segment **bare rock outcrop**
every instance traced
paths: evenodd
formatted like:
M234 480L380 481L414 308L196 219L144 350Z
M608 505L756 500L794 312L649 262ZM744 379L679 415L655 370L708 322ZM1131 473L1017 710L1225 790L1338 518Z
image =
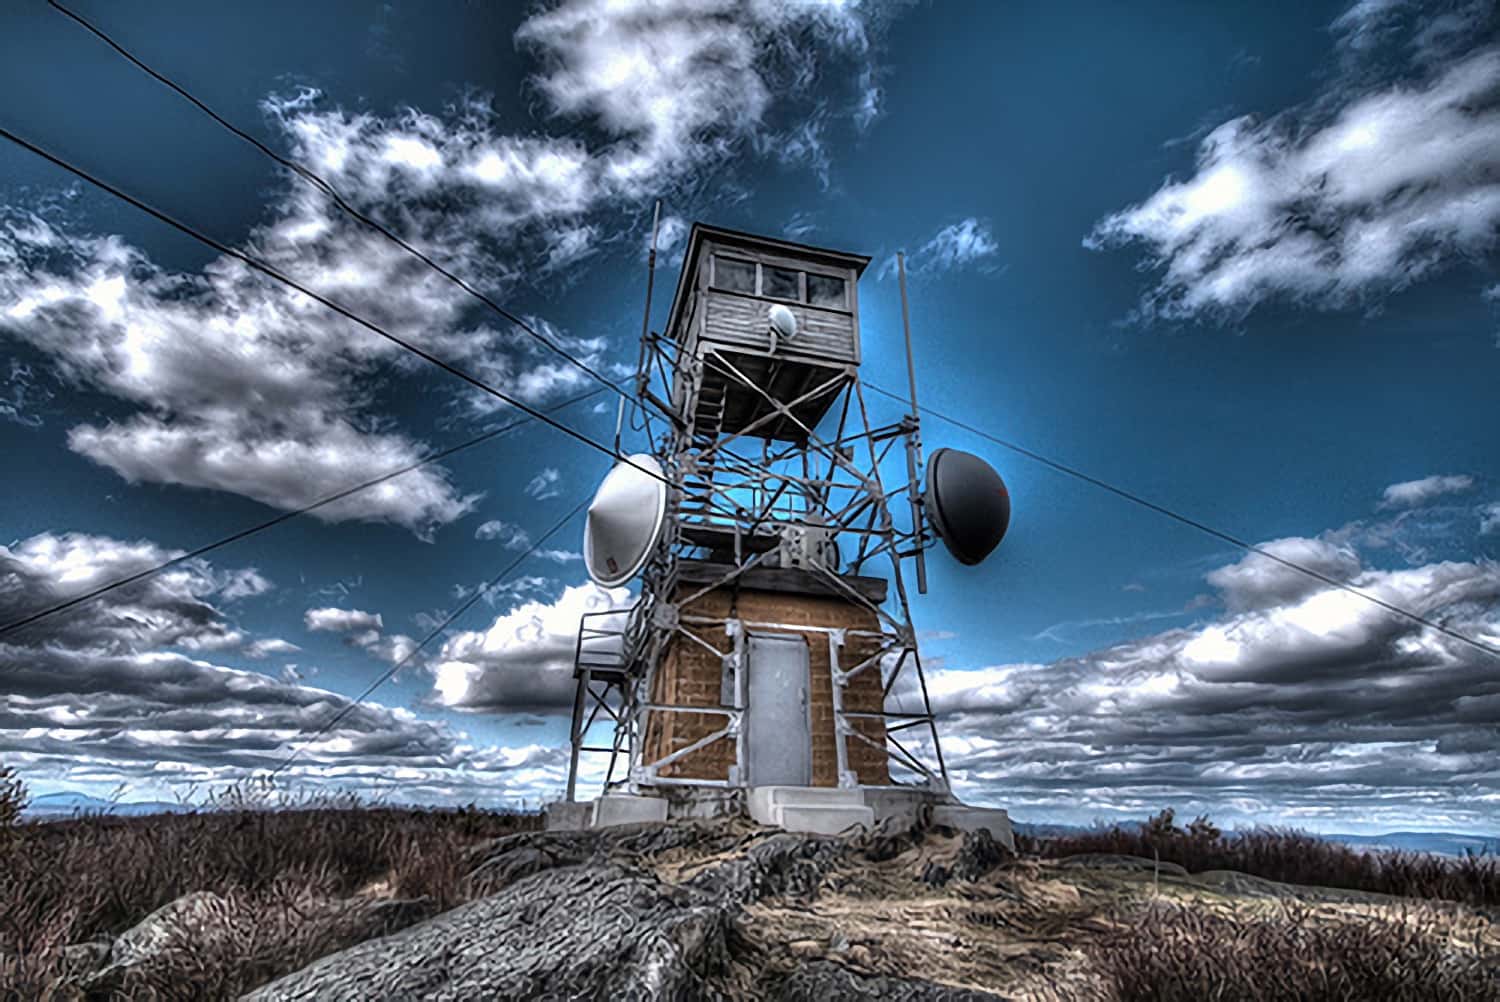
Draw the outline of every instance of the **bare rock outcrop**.
M336 953L246 996L260 1002L303 1000L453 1000L483 998L551 1000L578 999L712 999L720 996L711 981L726 966L732 907L697 889L665 883L646 871L608 863L551 868L515 882L499 893L460 907L413 928Z
M498 839L471 853L471 881L489 895L403 932L343 950L245 996L255 1002L299 1002L303 1000L448 1000L483 998L526 1000L601 999L704 1000L754 998L840 1002L858 999L893 999L914 1002L983 1002L1000 996L877 972L856 972L811 954L786 964L790 954L751 943L741 935L748 909L765 902L794 909L812 905L840 866L891 857L890 847L870 841L766 831L742 823L642 824L603 831L542 833ZM955 869L972 875L991 868L1001 858L993 843L971 837L950 847Z

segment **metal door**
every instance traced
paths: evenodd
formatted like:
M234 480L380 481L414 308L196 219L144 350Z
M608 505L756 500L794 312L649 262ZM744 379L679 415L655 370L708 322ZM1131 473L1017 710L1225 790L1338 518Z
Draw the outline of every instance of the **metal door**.
M809 785L811 781L811 748L808 706L809 654L806 639L799 636L753 635L749 637L746 742L748 766L748 786Z

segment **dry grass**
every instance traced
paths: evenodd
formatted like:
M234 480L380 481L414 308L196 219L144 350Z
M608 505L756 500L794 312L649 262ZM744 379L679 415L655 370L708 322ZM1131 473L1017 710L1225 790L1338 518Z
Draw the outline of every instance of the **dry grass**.
M1456 949L1434 930L1431 917L1423 914L1329 918L1317 910L1293 903L1281 903L1273 916L1249 916L1158 901L1147 906L1134 922L1122 923L1110 934L1082 944L1103 984L1103 997L1116 1002L1195 1002L1254 999L1264 1002L1329 1002L1358 999L1406 1002L1478 1002L1500 998L1500 970L1478 952Z
M91 816L59 821L11 823L0 845L0 998L30 999L80 997L65 979L64 946L115 937L156 909L194 891L209 891L225 899L213 926L181 930L181 946L114 989L122 998L224 998L296 969L316 957L379 934L423 911L430 913L466 900L464 854L475 842L541 826L539 816L466 809L422 810L360 805L352 800L314 800L270 810L239 790L231 790L206 811L138 817ZM380 899L421 899L413 908L370 907Z
M1184 829L1174 825L1171 810L1166 810L1139 828L1108 827L1073 835L1048 838L1018 836L1017 847L1023 853L1055 858L1094 853L1122 854L1175 863L1194 873L1215 870L1233 870L1280 882L1381 893L1421 899L1454 901L1479 907L1500 907L1500 858L1489 856L1444 857L1430 854L1399 852L1364 852L1300 831L1267 828L1226 836L1202 817Z
M1230 868L1274 880L1490 905L1500 899L1494 860L1361 853L1299 833L1267 830L1227 839L1203 818L1182 830L1165 811L1141 830L1104 829L1064 839L1020 839L1023 858L1005 860L976 877L932 882L929 873L956 871L961 840L933 833L896 853L830 872L815 903L769 901L751 906L742 932L751 966L746 996L767 972L785 974L819 957L871 975L918 976L948 984L1001 989L1029 999L1116 1002L1234 999L1307 1000L1360 998L1458 1000L1500 998L1496 926L1470 909L1408 902L1298 904L1228 895L1182 883L1168 899L1146 894L1130 875L1074 870L1034 858L1106 853L1161 858L1196 872ZM483 889L465 881L473 844L539 826L539 817L474 810L413 810L324 799L270 808L241 788L218 797L212 810L141 818L91 817L46 823L18 822L2 801L24 802L25 790L0 768L0 999L228 999L325 955L478 896ZM115 937L161 906L203 890L217 895L210 921L193 914L168 927L168 947L157 959L83 988L67 975L64 946ZM757 833L734 821L703 842L667 852L651 861L668 880L681 880Z

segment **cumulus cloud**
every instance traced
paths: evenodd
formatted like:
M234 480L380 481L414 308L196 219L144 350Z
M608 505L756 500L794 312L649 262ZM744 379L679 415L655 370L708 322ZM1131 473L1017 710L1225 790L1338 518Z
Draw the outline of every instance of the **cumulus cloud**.
M1394 484L1385 488L1379 508L1384 509L1409 508L1421 506L1443 495L1466 492L1475 486L1474 477L1467 475L1434 475L1425 478Z
M367 612L362 610L331 607L308 609L304 615L305 626L309 631L340 632L378 630L384 627L381 614Z
M139 413L109 422L76 424L68 433L69 447L132 482L168 483L230 491L282 508L300 507L383 470L414 462L424 450L407 436L361 428L361 382L391 350L362 342L348 323L221 258L199 274L170 273L118 238L68 235L30 215L10 213L0 219L0 331L27 341L51 358L61 379L101 391L139 408ZM439 468L427 467L314 513L322 519L381 519L421 530L457 518L474 502L456 492ZM283 208L282 221L256 234L288 258L305 248L279 240L278 228L302 226L315 207L305 200ZM396 267L390 256L355 255L364 271L344 265L347 286L361 275L383 282L382 264ZM405 303L397 295L390 308L412 310L426 282L413 277ZM312 283L331 293L336 266ZM377 299L372 287L364 289L364 300ZM325 226L326 240L342 239ZM340 296L359 309L357 297Z
M1411 824L1417 815L1429 826L1494 826L1500 779L1499 679L1493 658L1345 592L1318 584L1296 585L1271 563L1252 556L1208 574L1230 606L1219 617L1194 628L1175 629L1061 661L934 671L928 680L951 770L962 793L975 800L997 799L1018 814L1087 821L1097 817L1141 816L1168 804L1208 812L1228 823L1292 823L1318 826ZM1361 568L1358 555L1318 539L1283 539L1264 544L1274 552L1311 561L1364 591L1489 643L1500 643L1500 567L1488 562L1442 562L1401 570Z
M821 124L808 133L808 121L824 121L828 110L816 108L782 131L767 125L775 97L804 93L828 63L844 57L859 79L858 94L845 113L852 118L873 115L873 72L867 63L871 40L856 5L835 3L738 2L731 0L572 0L531 17L517 32L517 41L539 54L544 65L533 81L556 114L591 121L619 140L597 159L600 181L623 195L639 197L659 188L664 177L684 176L697 167L723 159L746 141L760 136L762 149L772 149L793 139L817 145ZM780 131L786 141L765 138Z
M436 698L443 706L471 710L523 710L559 711L571 705L575 686L572 672L580 618L585 613L628 609L633 601L627 588L603 589L593 583L567 587L555 601L529 600L498 616L487 629L457 633L448 639L430 666ZM622 615L614 625L623 626Z
M124 650L138 645L173 646L201 651L237 646L245 637L229 625L208 600L216 597L227 602L244 595L246 577L267 588L270 584L252 570L222 572L201 560L190 560L133 584L114 589L107 601L90 601L19 630L18 638L50 637L59 643L113 651ZM181 550L169 550L145 540L125 541L97 535L46 532L0 549L0 622L10 622L183 556Z
M1500 189L1493 181L1500 168L1500 48L1471 46L1486 33L1469 31L1494 15L1469 9L1445 19L1417 19L1405 3L1363 2L1352 8L1338 24L1348 64L1332 90L1315 103L1265 119L1242 115L1217 127L1202 140L1191 177L1168 180L1151 198L1101 219L1084 244L1095 249L1139 244L1161 276L1142 304L1142 314L1170 319L1243 315L1260 303L1281 299L1337 309L1401 288L1459 261L1493 252L1500 229ZM1415 70L1400 80L1371 81L1366 68L1376 63L1361 56L1404 25Z
M567 0L524 21L515 39L539 63L531 82L562 134L510 134L487 101L469 98L439 111L410 109L386 116L334 107L311 88L269 97L262 107L292 156L322 174L346 199L487 292L502 294L529 272L576 262L598 245L601 213L631 207L649 195L701 184L705 172L804 124L796 108L814 78L832 69L867 82L870 44L862 16L853 5L821 4ZM426 448L384 418L382 381L412 378L422 364L390 343L223 256L196 272L174 272L120 238L77 233L14 210L0 218L0 334L20 339L46 355L62 380L112 396L133 410L112 420L84 421L68 431L69 448L134 483L161 483L236 493L281 509L299 508L381 471L411 464ZM463 291L336 209L320 194L289 177L243 248L401 337L530 402L576 389L587 377L510 326L495 324ZM389 522L424 536L470 512L476 502L434 464L314 512L320 519ZM573 336L533 323L597 369L607 342ZM30 376L16 371L0 414L24 418ZM501 405L468 387L454 386L450 404L481 415ZM577 138L580 120L599 126L602 143ZM772 120L782 104L797 126Z
M1274 540L1260 545L1264 553L1249 553L1238 562L1213 570L1204 579L1219 591L1227 607L1235 612L1283 605L1328 587L1321 581L1273 558L1308 568L1335 580L1348 581L1361 570L1361 559L1352 546L1316 539L1294 537Z
M307 629L316 632L331 632L344 634L346 643L350 646L360 648L375 657L392 665L401 662L416 653L417 645L414 639L404 634L385 634L382 614L355 609L325 607L306 610L303 620Z
M300 683L316 669L287 666L281 679L223 666L183 651L219 647L213 640L235 632L217 603L234 574L195 560L1 639L0 756L30 782L109 790L122 785L143 796L168 796L261 774L281 764L295 747L347 708L340 722L308 745L284 776L324 788L389 788L400 800L497 803L537 797L560 787L566 770L566 750L532 745L514 748L481 748L445 724L419 719L411 711L368 703L354 705L343 695ZM8 621L40 604L146 568L171 553L151 543L95 536L42 534L0 549L0 620ZM296 649L283 639L265 638L246 646L270 654Z

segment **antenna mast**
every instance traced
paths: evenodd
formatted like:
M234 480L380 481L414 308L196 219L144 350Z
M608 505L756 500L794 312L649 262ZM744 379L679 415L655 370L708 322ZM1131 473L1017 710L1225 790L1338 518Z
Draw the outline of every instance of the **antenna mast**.
M906 358L910 391L911 413L905 420L907 469L909 482L908 493L911 510L913 532L916 544L914 553L918 593L926 595L927 589L924 522L922 516L922 497L918 472L921 467L920 412L918 405L909 312L904 252L898 252L897 257Z

